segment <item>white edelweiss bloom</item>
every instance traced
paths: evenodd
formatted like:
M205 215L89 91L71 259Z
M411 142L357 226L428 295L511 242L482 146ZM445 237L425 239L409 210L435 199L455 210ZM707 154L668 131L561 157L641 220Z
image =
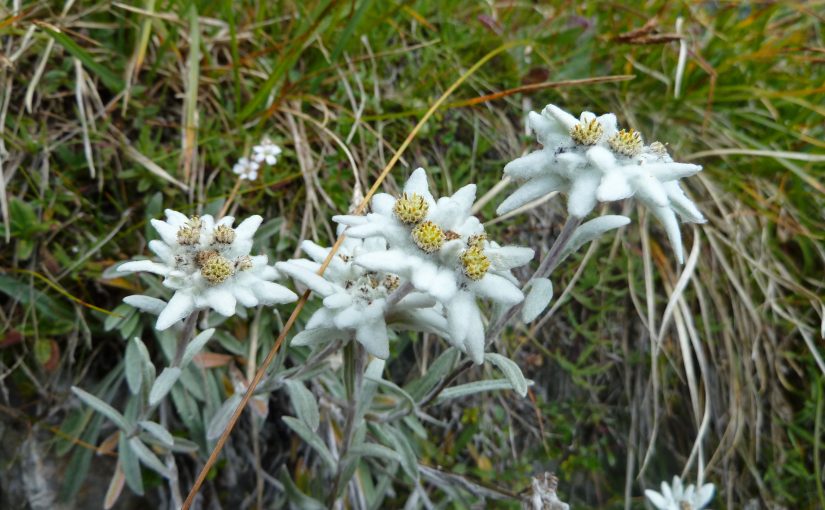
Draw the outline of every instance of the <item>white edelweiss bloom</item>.
M324 306L314 313L307 323L305 331L293 340L293 345L301 345L308 340L313 341L340 337L339 331L351 332L370 354L381 359L389 358L388 323L398 318L423 330L441 332L446 331L446 322L441 314L433 313L425 314L417 313L419 308L429 308L435 305L435 300L425 294L419 293L409 293L396 303L390 304L387 298L401 286L401 279L395 274L369 270L354 263L356 258L367 253L381 254L387 251L386 240L378 237L363 239L347 237L331 260L323 275L316 274L331 250L310 241L303 241L302 249L312 260L302 259L276 263L276 267L320 296Z
M233 172L238 175L240 179L249 180L255 180L257 177L260 164L245 157L241 157L233 167Z
M583 217L590 213L597 203L595 192L602 178L599 170L587 164L586 155L591 149L607 143L608 139L617 133L616 117L612 114L597 116L590 112L583 112L578 119L552 104L546 106L540 114L531 111L527 120L543 148L510 162L505 166L504 174L517 181L526 181L498 207L497 214L502 215L556 190L568 194L568 213L574 216Z
M677 214L686 222L704 223L705 219L693 202L685 195L679 185L678 180L701 171L701 166L674 162L661 143L655 142L649 146L643 147L637 156L631 157L613 152L603 147L595 147L588 152L587 157L591 164L600 170L603 176L595 194L599 201L613 201L635 196L660 220L664 226L679 263L683 262L683 248Z
M234 218L228 216L216 221L209 215L191 217L167 208L165 221L153 219L151 223L162 239L150 241L149 247L161 261L141 260L121 264L117 270L124 272L148 271L163 276L165 286L175 290L174 295L159 313L156 329L164 330L190 315L195 310L210 308L227 317L234 315L237 304L247 307L293 302L298 298L293 292L273 282L279 275L273 267L269 266L265 255L249 256L254 234L263 219L257 215L249 217L233 229ZM145 310L159 309L156 301L130 296L126 300Z
M714 485L709 483L703 485L698 489L692 484L685 487L679 476L674 476L670 485L666 482L661 482L661 493L650 489L645 490L645 495L650 502L659 510L703 510L710 502L714 496L715 489Z
M640 134L633 130L617 130L615 115L608 114L598 117L587 111L578 119L551 104L539 115L531 111L529 122L543 148L511 162L505 166L504 174L518 181L526 181L498 207L497 214L504 214L552 191L568 193L568 211L571 216L583 217L590 213L598 202L615 201L637 196L663 224L679 261L683 263L683 251L677 215L687 222L704 222L704 217L679 187L678 180L701 171L701 166L675 162L668 154L664 145L658 142L645 146Z
M255 162L260 163L266 162L270 166L275 164L277 162L277 158L282 152L281 148L270 140L269 138L264 138L259 145L254 146L252 149L253 153L252 158Z
M482 317L475 298L481 297L507 307L515 305L523 299L523 295L510 274L510 269L528 263L533 257L533 249L521 247L502 247L486 241L483 226L471 212L476 190L475 185L464 186L450 197L442 197L436 201L429 190L426 172L419 167L405 184L402 196L397 199L388 194L377 194L372 201L372 212L365 216L338 216L333 219L349 227L346 231L347 236L359 238L384 237L391 248L383 253L368 253L358 256L354 262L370 270L390 272L410 281L414 288L431 296L441 303L447 315L450 342L468 354L477 363L483 363L485 338Z

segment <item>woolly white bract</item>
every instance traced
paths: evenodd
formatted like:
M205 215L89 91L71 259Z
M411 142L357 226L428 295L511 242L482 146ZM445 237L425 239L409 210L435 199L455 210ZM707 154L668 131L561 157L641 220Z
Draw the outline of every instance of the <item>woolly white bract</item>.
M270 140L271 139L265 137L260 144L252 148L253 153L252 158L257 163L265 163L269 165L273 165L277 163L277 158L282 152L281 148Z
M395 292L405 292L400 288L403 282L397 275L380 271L372 271L354 263L357 258L366 254L381 254L387 251L386 241L382 238L362 239L347 237L342 244L321 277L317 273L331 249L322 247L311 241L304 241L301 248L312 260L300 259L277 263L276 267L320 296L324 306L313 314L309 320L304 331L296 336L291 344L300 345L353 335L371 355L383 359L389 358L388 325L393 328L422 330L442 334L446 333L446 320L433 307L436 303L434 299L422 293L405 293L397 299L387 300Z
M658 142L645 146L640 134L632 130L618 130L615 114L596 115L590 112L583 112L578 119L554 105L548 105L541 114L530 112L528 121L543 148L510 162L504 169L505 175L524 183L498 207L497 214L504 214L555 190L568 194L568 214L578 217L586 217L598 202L616 201L635 196L644 203L663 224L678 260L683 262L683 251L677 213L684 221L700 223L705 221L701 213L679 187L678 180L699 172L702 166L675 162L668 154L664 145Z
M385 252L366 253L355 258L355 263L369 270L393 273L410 282L416 290L430 295L443 306L448 323L449 341L465 352L477 363L483 363L485 336L482 316L476 300L481 297L508 308L522 301L523 295L509 270L531 261L534 252L531 248L504 246L487 241L483 226L470 212L477 188L472 184L459 189L454 195L435 200L429 190L426 172L419 167L404 185L404 194L398 198L385 194L376 194L372 201L372 212L364 216L335 216L334 220L349 227L346 231L347 236L366 239L378 237L385 239L390 248Z
M707 506L713 498L715 490L714 485L709 483L703 485L697 489L692 483L685 488L682 481L679 476L674 476L670 485L666 482L661 482L661 493L648 489L644 492L647 498L658 510L701 510Z
M211 215L190 218L179 212L166 209L166 221L153 219L151 223L162 239L149 242L149 248L160 258L159 262L144 260L128 262L117 267L120 272L146 271L164 276L163 285L176 291L164 308L159 309L158 300L144 296L129 296L124 301L144 310L158 312L157 330L165 330L198 309L210 308L227 317L234 315L237 304L248 307L264 304L277 304L295 301L297 297L293 292L273 282L278 276L277 270L267 264L267 256L249 256L254 234L263 219L256 215L248 218L233 229L234 218L227 216L216 222Z

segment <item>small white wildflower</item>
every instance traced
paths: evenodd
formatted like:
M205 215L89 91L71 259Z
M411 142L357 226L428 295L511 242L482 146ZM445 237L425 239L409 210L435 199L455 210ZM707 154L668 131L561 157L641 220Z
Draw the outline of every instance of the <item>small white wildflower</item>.
M117 270L124 272L148 271L163 276L165 286L175 290L174 295L159 312L156 328L164 331L196 310L210 308L227 317L234 315L238 303L248 308L262 304L277 304L295 301L297 297L293 292L273 282L279 275L273 267L267 265L267 256L250 256L253 235L263 220L259 215L251 216L232 229L234 218L227 216L216 222L211 215L190 218L177 211L166 209L166 221L153 219L151 223L162 239L149 242L149 248L160 258L159 262L144 260L128 262L120 265ZM144 296L130 296L125 300L143 309L142 305L149 302ZM159 307L153 305L144 309L153 310Z
M275 164L279 155L280 155L282 151L280 147L267 138L263 138L260 145L255 145L252 149L253 153L252 158L255 162L260 163L266 162L270 166Z
M384 238L390 248L386 252L362 254L354 262L368 270L390 272L410 281L416 290L432 296L442 305L447 316L450 342L465 352L477 363L483 363L485 337L482 316L476 300L480 297L508 307L520 302L524 297L509 269L528 263L533 257L533 249L521 247L501 247L486 240L483 226L471 213L476 187L471 184L460 189L450 197L442 197L436 201L429 190L426 172L419 167L410 177L399 200L388 194L377 194L372 201L372 212L365 216L336 216L334 220L349 226L345 235L356 238Z
M553 105L548 105L540 114L530 112L529 122L543 148L511 162L505 166L504 173L515 180L526 181L499 206L496 213L504 214L553 191L560 191L568 194L568 211L570 215L582 218L588 215L598 202L614 201L637 196L663 224L679 261L683 262L683 249L676 215L689 222L704 222L704 217L679 187L678 180L701 171L701 166L675 162L667 153L665 146L657 141L645 147L641 134L633 130L617 130L615 114L607 114L597 117L589 112L582 113L579 119Z
M347 336L352 333L371 355L385 360L389 357L388 323L395 321L415 329L444 334L446 330L446 321L442 315L432 310L420 310L424 308L431 308L436 304L435 300L425 294L413 292L405 296L396 303L390 304L387 298L402 285L402 281L396 274L368 270L354 262L357 257L366 253L381 254L387 251L386 241L381 238L362 239L347 237L342 244L321 277L317 273L330 250L307 240L302 243L302 249L312 260L302 259L276 263L276 268L311 289L323 299L323 305L309 320L304 331L293 340L293 346ZM346 331L347 335L340 335L340 331Z
M238 161L233 167L233 172L238 175L240 179L249 180L255 180L258 175L258 170L260 166L258 162L250 160L249 158L243 157L238 160Z
M645 490L645 495L650 502L659 510L701 510L705 508L713 498L715 489L714 485L709 483L703 485L697 490L693 484L684 487L682 480L679 476L674 476L670 485L666 482L661 482L661 493L650 489Z

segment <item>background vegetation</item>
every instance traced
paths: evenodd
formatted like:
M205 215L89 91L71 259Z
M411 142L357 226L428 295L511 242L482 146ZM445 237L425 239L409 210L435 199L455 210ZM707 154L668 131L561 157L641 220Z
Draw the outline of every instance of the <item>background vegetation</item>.
M506 499L487 502L510 507L533 475L553 470L561 478L560 493L574 508L642 508L642 490L682 471L695 444L707 478L719 488L714 508L825 508L823 468L825 233L825 51L823 2L609 2L265 1L13 2L0 9L0 198L2 202L0 381L0 506L19 505L41 478L72 507L100 506L113 464L106 432L69 392L71 384L124 391L105 376L123 357L125 337L150 331L151 323L117 306L147 280L106 278L105 269L147 249L148 221L168 207L187 212L219 210L236 183L230 166L267 134L285 149L282 159L256 182L241 185L230 211L266 217L261 246L274 260L291 257L304 237L329 243L335 229L329 217L345 210L372 182L421 115L453 82L492 49L512 45L474 72L419 134L384 187L392 193L417 165L429 169L442 195L475 181L481 194L494 190L478 213L500 239L546 249L564 221L564 201L559 196L512 221L496 222L493 211L504 195L496 187L504 164L535 145L523 128L526 112L551 102L571 110L615 111L622 122L668 144L676 159L704 164L705 172L686 181L709 223L684 229L689 261L679 268L658 224L627 204L634 223L587 249L556 274L557 305L533 327L512 329L498 344L536 383L526 401L504 393L433 406L429 411L437 422L416 444L421 464L441 470L460 489L447 500L442 486L425 484L434 501L466 508L486 489ZM314 492L312 468L281 421L287 400L275 393L258 452L234 440L203 493L214 504L251 506L256 474L272 477L286 466L299 489ZM443 346L426 341L399 343L388 373L419 375ZM399 481L389 502L403 507L410 489ZM193 460L181 475L187 488L199 466ZM243 339L245 322L235 322L235 335ZM479 379L481 369L472 369L462 379ZM146 503L123 499L123 507Z

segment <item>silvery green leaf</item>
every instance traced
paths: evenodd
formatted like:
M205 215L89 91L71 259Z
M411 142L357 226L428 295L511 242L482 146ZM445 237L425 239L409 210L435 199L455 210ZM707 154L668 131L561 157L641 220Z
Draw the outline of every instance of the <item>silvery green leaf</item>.
M180 376L181 372L180 368L176 367L166 367L156 379L149 394L149 404L154 405L161 401L169 392Z
M110 315L109 314L104 322L104 331L108 332L123 324L134 315L135 311L132 307L122 304L116 307Z
M137 437L132 437L128 442L130 448L144 465L155 471L165 478L169 478L171 475L169 471L156 455Z
M213 441L219 438L225 429L240 402L241 402L243 395L239 393L235 393L228 399L224 402L212 418L207 429L206 436L208 441Z
M315 329L303 330L294 336L290 343L291 346L311 346L331 341L340 338L342 335L341 331L335 328L313 328Z
M385 430L396 451L401 455L401 465L406 474L415 480L418 480L419 476L418 463L417 456L410 443L408 438L399 430L389 425Z
M71 389L82 401L111 420L117 427L124 431L128 431L131 427L123 415L108 404L97 397L77 387L73 386Z
M438 398L438 403L443 402L451 399L463 397L482 392L501 390L514 389L511 382L507 379L496 379L492 380L483 380L457 386L443 390ZM527 381L528 386L532 385L532 381Z
M174 444L174 437L162 426L158 423L146 420L138 422L143 429L161 442L165 446L171 448Z
M315 398L311 391L306 388L301 382L288 379L284 381L294 409L298 418L300 418L312 431L316 431L320 422L320 418L318 406Z
M515 391L522 397L526 396L528 387L527 382L520 368L515 362L504 356L496 353L485 353L485 360L490 362L497 366L510 383Z
M141 365L143 373L142 379L143 384L147 387L151 387L154 383L156 374L156 370L154 365L151 360L148 350L142 340L138 337L134 337L132 341L136 345L137 350L140 355Z
M128 304L135 309L158 316L168 303L160 299L142 295L131 295L123 299L124 303Z
M143 379L144 371L143 360L137 344L134 339L128 343L126 350L124 362L125 370L125 375L130 392L135 396L140 392Z
M126 479L126 483L135 494L143 495L144 491L140 466L137 458L128 443L127 434L120 434L118 449L118 457Z
M189 342L184 351L180 365L184 369L203 348L208 341L210 340L215 331L213 327L202 332Z
M630 218L620 215L604 215L596 218L585 223L578 227L571 237L561 254L560 261L576 251L583 245L597 238L607 232L614 229L622 227L630 223Z
M429 367L427 371L421 378L417 379L406 385L405 389L414 399L419 400L423 398L430 391L447 375L454 365L459 356L459 352L455 347L450 347L441 354Z
M536 319L548 306L553 297L553 286L552 281L547 278L535 278L529 282L530 289L525 299L522 311L522 318L525 323L529 323Z
M319 436L305 425L304 422L294 417L284 416L283 421L307 443L311 447L316 451L330 470L334 471L336 468L336 461L332 454Z
M171 448L172 451L184 453L190 453L198 451L199 447L198 444L193 441L184 438L178 437L174 437L174 444Z
M290 508L299 508L303 510L326 510L327 506L319 501L303 493L293 482L286 467L282 465L278 478L283 485L283 489L287 496L289 501L293 506Z

